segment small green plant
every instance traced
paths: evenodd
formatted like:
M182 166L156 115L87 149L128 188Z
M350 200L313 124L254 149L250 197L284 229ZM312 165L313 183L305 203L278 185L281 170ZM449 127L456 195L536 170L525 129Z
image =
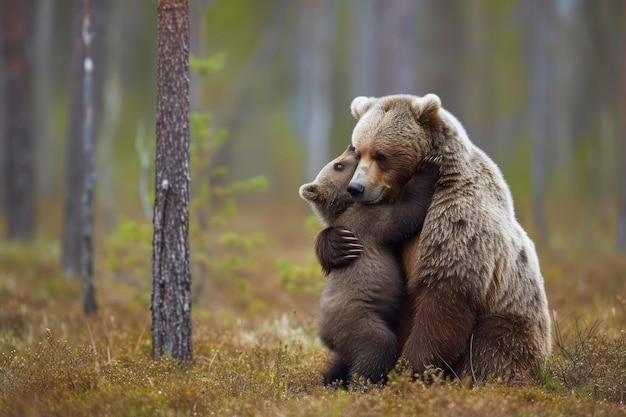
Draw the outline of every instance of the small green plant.
M202 291L205 277L217 277L222 285L229 285L242 299L249 295L249 286L243 277L247 270L256 266L254 256L257 248L266 242L265 236L258 233L238 233L227 228L238 215L236 197L242 193L266 191L268 187L267 179L261 175L245 180L228 181L228 167L214 164L215 155L224 145L228 137L226 129L215 129L212 113L206 112L195 112L190 115L190 217L190 261L195 284L194 292ZM119 276L142 277L149 274L151 254L152 224L124 219L115 232L108 236L106 266ZM219 54L205 59L190 56L190 69L206 78L224 66L224 54ZM147 147L139 130L136 145L142 167L142 179L139 193L147 202L149 194L145 188L146 161L153 160L154 147ZM152 210L144 207L147 214Z
M307 265L298 265L283 259L276 259L275 266L278 270L278 280L281 286L289 292L295 294L318 295L326 282L321 276L320 266L315 259L311 259ZM314 216L307 217L307 226L314 231L318 231L322 228L319 220Z
M325 282L321 277L319 265L313 261L308 265L304 266L296 265L283 259L279 259L274 263L279 272L278 279L281 286L291 293L300 294L305 294L314 295L319 294Z

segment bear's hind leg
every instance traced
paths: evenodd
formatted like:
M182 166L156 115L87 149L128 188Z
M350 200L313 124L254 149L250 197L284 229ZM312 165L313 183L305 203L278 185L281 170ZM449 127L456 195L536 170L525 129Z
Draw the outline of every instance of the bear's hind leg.
M350 376L350 366L346 362L338 353L334 357L327 367L327 369L323 376L323 381L325 386L331 385L336 383L342 386L347 386Z
M351 370L351 374L363 377L375 384L386 384L388 373L393 369L398 357L398 345L396 335L383 320L379 320L363 333L361 340L355 341L355 349L353 363Z
M488 315L479 318L468 342L466 352L461 359L456 362L456 371L460 378L471 378L475 384L483 384L490 381L496 381L514 385L521 384L526 384L532 381L540 361L541 351L535 335L536 330L528 319L516 316L494 315Z

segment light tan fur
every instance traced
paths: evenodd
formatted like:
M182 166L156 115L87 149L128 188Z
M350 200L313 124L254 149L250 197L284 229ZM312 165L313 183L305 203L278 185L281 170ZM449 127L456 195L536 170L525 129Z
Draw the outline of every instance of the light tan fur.
M527 381L551 350L550 319L543 281L534 245L515 218L512 196L499 168L487 155L472 143L458 120L442 107L439 97L430 93L423 97L399 95L376 98L356 97L350 109L358 121L351 140L360 159L351 182L364 186L362 201L372 204L394 202L420 160L427 156L441 159L441 175L420 237L404 246L403 261L408 280L408 301L404 306L398 331L402 352L419 375L431 364L459 377L472 377L481 382L493 377L513 382Z

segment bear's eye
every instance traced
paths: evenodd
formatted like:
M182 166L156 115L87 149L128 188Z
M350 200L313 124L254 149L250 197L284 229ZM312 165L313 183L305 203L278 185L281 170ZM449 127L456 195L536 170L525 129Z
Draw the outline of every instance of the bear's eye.
M334 168L335 170L340 171L343 169L343 164L341 163L335 163Z
M385 155L381 154L377 154L375 157L375 160L379 162L384 162L386 159Z
M348 147L348 151L353 152L357 149L351 144Z

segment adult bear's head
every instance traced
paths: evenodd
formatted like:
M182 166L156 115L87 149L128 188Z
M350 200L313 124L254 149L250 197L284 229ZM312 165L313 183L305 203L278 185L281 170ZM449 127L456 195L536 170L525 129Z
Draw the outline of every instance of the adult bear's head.
M404 186L411 177L421 159L430 153L432 146L432 134L439 129L441 121L439 114L441 102L436 94L429 94L423 97L404 95L395 95L378 98L356 97L351 104L351 112L358 121L353 132L352 141L359 159L359 164L348 186L348 190L355 200L368 204L397 201Z

